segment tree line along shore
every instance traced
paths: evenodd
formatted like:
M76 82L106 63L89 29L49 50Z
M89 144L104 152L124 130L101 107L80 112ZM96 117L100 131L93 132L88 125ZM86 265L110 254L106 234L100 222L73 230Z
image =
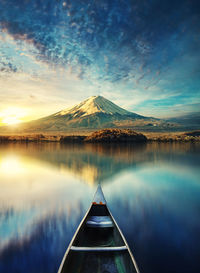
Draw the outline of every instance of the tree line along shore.
M104 129L92 133L88 135L68 135L59 133L49 134L51 133L45 134L46 133L19 135L0 135L0 143L11 142L52 142L69 143L73 142L82 143L109 143L128 142L132 143L157 141L158 142L200 142L200 131L169 133L153 133L155 132L141 133L137 132L131 129Z

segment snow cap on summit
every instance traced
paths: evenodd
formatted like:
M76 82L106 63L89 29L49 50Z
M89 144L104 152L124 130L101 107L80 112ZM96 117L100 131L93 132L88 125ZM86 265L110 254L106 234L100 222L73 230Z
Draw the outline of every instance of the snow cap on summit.
M103 113L112 115L115 114L126 115L130 114L130 112L120 107L108 100L101 96L92 96L87 99L79 104L71 108L65 109L57 113L56 112L56 116L61 115L65 115L70 114L74 116L78 115L78 113L80 117L80 113L82 113L81 115L82 117L96 113Z

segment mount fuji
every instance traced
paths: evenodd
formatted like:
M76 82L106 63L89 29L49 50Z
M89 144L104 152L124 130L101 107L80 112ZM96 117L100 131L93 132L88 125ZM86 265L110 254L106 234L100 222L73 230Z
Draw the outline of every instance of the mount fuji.
M158 119L150 117L146 117L126 110L118 106L109 100L101 96L92 96L84 101L70 108L65 109L46 117L36 120L21 124L20 123L19 130L23 131L32 132L46 132L54 131L61 132L68 131L72 130L73 132L76 128L76 131L83 130L98 129L107 128L133 128L139 129L152 128L159 127L160 129L169 127L171 125L165 121Z

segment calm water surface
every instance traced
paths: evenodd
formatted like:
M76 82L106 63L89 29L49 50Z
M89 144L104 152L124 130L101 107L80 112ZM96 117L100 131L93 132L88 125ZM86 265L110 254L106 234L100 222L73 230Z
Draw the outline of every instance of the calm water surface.
M42 144L28 144L12 144L0 146L0 272L11 273L56 273L64 253L79 223L89 206L98 182L101 182L109 207L123 232L136 259L142 273L178 272L196 273L200 272L199 260L200 256L200 146L196 144L150 144L139 146L78 145Z

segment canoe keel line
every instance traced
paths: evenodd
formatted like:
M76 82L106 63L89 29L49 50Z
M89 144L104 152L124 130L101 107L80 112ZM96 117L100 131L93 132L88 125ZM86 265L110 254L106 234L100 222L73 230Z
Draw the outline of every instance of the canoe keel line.
M126 241L116 222L108 208L100 185L99 184L92 203L89 209L80 224L64 256L61 264L57 273L139 273L138 267Z

